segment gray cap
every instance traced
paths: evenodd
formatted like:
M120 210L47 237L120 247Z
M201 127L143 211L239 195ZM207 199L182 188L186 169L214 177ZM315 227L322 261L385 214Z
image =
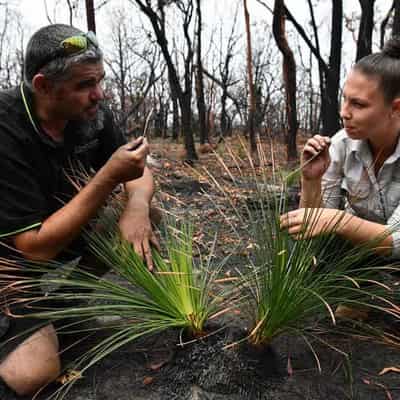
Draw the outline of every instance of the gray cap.
M29 40L26 50L24 64L24 74L25 80L30 82L37 73L47 64L56 59L69 58L70 56L64 52L61 44L63 40L73 36L85 35L85 33L73 26L61 24L53 24L39 29Z

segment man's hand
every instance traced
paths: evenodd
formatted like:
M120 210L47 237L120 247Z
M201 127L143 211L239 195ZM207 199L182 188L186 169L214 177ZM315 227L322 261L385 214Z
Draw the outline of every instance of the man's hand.
M330 138L325 136L315 135L307 141L305 145L303 150L301 159L302 171L302 175L303 179L310 180L314 180L321 179L323 175L326 171L330 163L329 148L330 142Z
M160 252L160 245L152 229L151 222L149 215L149 208L148 204L137 205L127 207L121 216L119 223L120 230L123 238L131 243L134 247L136 253L144 259L150 271L152 271L154 267L151 252L151 245L154 245Z
M280 222L281 229L287 229L288 233L296 239L314 237L323 233L334 232L338 232L343 225L349 222L350 215L344 213L344 211L336 209L320 208L301 208L281 215Z
M114 152L103 168L105 173L109 176L110 180L117 184L133 180L142 177L146 161L146 157L149 152L149 146L146 139L140 137L122 146Z

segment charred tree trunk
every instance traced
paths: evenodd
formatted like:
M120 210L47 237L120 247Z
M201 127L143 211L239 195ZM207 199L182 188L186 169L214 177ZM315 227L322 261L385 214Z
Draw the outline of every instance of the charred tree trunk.
M197 155L195 151L195 148L193 134L187 134L187 132L192 132L192 115L191 104L190 100L185 99L180 102L180 106L182 114L181 119L185 146L187 154L187 161L191 162L192 161L197 159Z
M188 49L185 58L185 70L184 77L185 85L184 89L181 85L177 70L172 60L171 54L169 50L165 27L165 12L164 8L167 3L158 0L158 12L162 15L158 15L154 10L150 0L130 0L137 4L142 12L149 18L158 44L164 57L167 66L170 86L172 95L177 98L181 110L182 128L185 140L186 157L188 161L193 161L198 159L194 144L192 124L191 98L192 88L192 72L191 67L193 59L193 50L190 41L188 30L192 15L192 2L187 3L188 9L184 10L180 9L184 14L184 21L183 25L185 38L188 45ZM186 6L182 3L176 3L177 6Z
M337 132L341 127L339 112L339 101L340 75L342 41L343 13L343 4L342 0L332 0L332 22L331 45L329 61L329 72L326 77L326 95L325 99L326 103L324 119L325 121L325 133L331 136Z
M251 152L256 152L257 146L255 136L254 122L256 107L253 76L252 61L251 33L250 28L250 18L247 6L247 0L243 0L244 8L246 30L247 48L247 70L249 89L249 106L248 123L250 146Z
M94 0L85 0L86 4L86 10L87 22L87 26L89 31L96 32L95 19Z
M202 60L202 25L201 0L196 0L197 27L197 58L196 81L196 86L197 102L199 122L199 130L200 144L204 144L209 141L209 139L206 124L206 111L204 93L203 69Z
M400 36L400 2L399 0L395 0L394 3L394 14L393 21L392 36Z
M226 90L222 90L221 103L221 108L220 123L220 127L222 136L226 136L228 132L227 115L226 103L227 101L227 95Z
M357 46L356 61L369 54L371 54L372 50L372 37L374 22L374 6L375 0L359 0L362 12L357 42Z
M176 97L172 97L172 107L173 107L172 111L173 115L172 128L172 136L173 140L177 141L179 137L180 128L179 119L179 107L178 100Z
M286 38L285 25L285 6L283 0L275 0L274 6L273 25L273 33L278 46L283 56L283 73L286 95L287 138L287 155L288 161L294 161L297 157L297 151L296 140L298 125L297 116L296 93L296 66L293 53L290 48Z
M340 127L340 120L338 104L338 99L340 75L341 50L343 9L342 0L332 0L332 20L331 49L329 63L326 63L322 57L319 45L318 32L314 16L312 1L308 0L311 17L311 21L316 44L314 46L304 29L285 6L285 12L287 17L293 24L296 29L307 44L318 62L320 81L321 110L320 115L323 133L329 135L333 135Z
M380 47L383 48L385 39L385 34L387 25L392 14L394 9L395 9L396 0L393 0L391 7L385 17L382 21L380 27ZM397 0L397 4L398 2L398 0Z

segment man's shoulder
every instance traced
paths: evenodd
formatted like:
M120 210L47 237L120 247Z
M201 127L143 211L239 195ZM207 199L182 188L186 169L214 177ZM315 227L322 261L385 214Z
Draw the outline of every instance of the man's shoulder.
M21 144L21 141L25 143L31 136L30 132L25 127L24 119L25 121L23 104L20 93L19 87L9 89L0 91L0 134L1 138L0 143L0 148L2 152L6 149L7 150L13 143L17 146Z
M15 111L20 111L21 99L20 93L17 86L12 88L3 90L0 91L0 112L4 114L4 115L10 113L11 111L12 115Z

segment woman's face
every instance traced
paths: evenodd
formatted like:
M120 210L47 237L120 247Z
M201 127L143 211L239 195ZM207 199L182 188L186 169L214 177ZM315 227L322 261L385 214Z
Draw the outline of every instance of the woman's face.
M351 139L367 139L372 143L380 143L387 135L397 134L396 120L393 116L393 109L392 104L388 104L385 100L377 78L364 74L357 70L352 70L347 77L343 90L343 97L340 114L347 134Z

